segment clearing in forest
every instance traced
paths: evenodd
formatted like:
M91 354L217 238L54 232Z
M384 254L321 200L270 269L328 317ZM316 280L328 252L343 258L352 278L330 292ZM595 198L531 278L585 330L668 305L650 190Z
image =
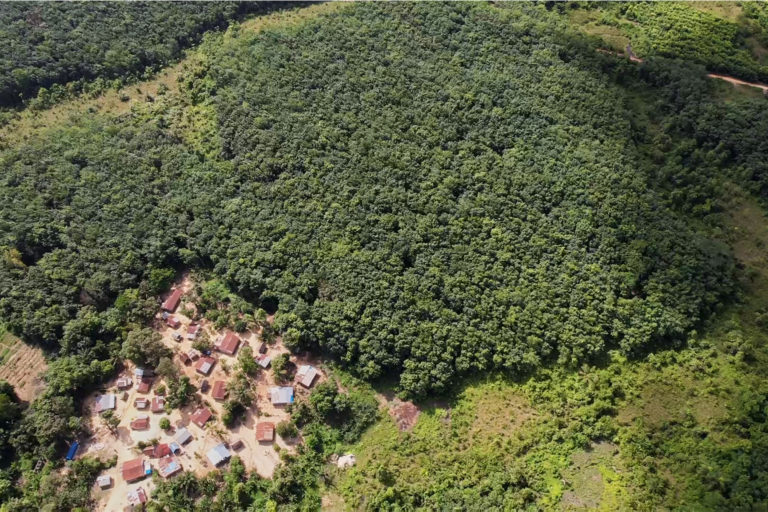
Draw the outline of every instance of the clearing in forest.
M30 401L38 394L44 385L42 375L47 366L43 353L39 348L28 345L9 333L5 332L0 335L0 380L4 380L13 385L19 398L25 401Z

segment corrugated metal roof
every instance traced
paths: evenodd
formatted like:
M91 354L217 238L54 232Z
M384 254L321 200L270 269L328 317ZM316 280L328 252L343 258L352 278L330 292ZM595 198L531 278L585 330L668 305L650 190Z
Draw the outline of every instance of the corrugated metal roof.
M296 378L298 382L302 385L307 388L311 387L313 382L316 377L318 372L313 366L309 365L304 365L299 368Z
M178 443L182 445L191 440L193 435L185 428L183 427L178 429L176 433L175 438Z
M106 394L98 397L97 401L96 406L97 411L99 412L107 410L114 409L116 405L116 396L113 394Z
M229 459L231 455L228 449L224 443L221 443L208 451L206 455L213 465L216 466L221 463Z
M270 387L270 394L272 403L277 405L284 404L292 403L294 398L294 391L293 387Z

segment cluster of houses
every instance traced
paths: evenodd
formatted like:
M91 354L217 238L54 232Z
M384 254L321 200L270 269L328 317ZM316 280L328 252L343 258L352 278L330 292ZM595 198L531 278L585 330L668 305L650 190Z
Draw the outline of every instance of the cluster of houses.
M181 426L175 429L172 442L155 444L144 449L141 456L122 463L120 470L121 477L128 483L140 481L155 472L165 479L184 471L177 457L183 453L183 447L193 440L193 434L185 427ZM141 396L134 399L134 405L137 411L148 411L152 414L140 413L129 422L131 430L142 431L150 428L151 415L166 412L165 399L159 395L150 398ZM218 360L209 353L192 348L177 354L179 359L186 366L194 366L195 373L205 377L210 376ZM147 395L152 387L154 376L151 369L137 368L132 375L121 375L117 381L117 388L124 391L134 386L139 394ZM225 463L232 457L232 451L243 447L242 441L232 440L228 443L220 443L207 451L205 457L215 467ZM180 305L182 289L175 289L161 305L163 321L174 330L181 328L181 322L172 315ZM238 335L231 331L226 331L214 344L214 350L229 356L235 356L242 343ZM294 386L273 386L268 389L272 405L281 406L293 403L295 397ZM215 380L211 389L207 380L202 380L200 392L205 393L210 389L210 397L217 401L224 401L227 397L227 381ZM309 364L298 367L296 384L310 389L318 376L318 370ZM275 438L275 423L266 421L256 423L256 442L273 444ZM188 417L191 423L203 429L214 415L208 407L200 406ZM97 397L95 408L97 413L116 409L116 394L105 394ZM185 337L178 333L173 333L172 338L177 341L197 339L202 329L199 323L194 322L187 326ZM147 500L147 494L139 487L130 492L127 498L130 507L141 507ZM262 343L254 360L264 369L270 368L271 363L266 344ZM103 474L96 482L104 490L112 486L112 477Z

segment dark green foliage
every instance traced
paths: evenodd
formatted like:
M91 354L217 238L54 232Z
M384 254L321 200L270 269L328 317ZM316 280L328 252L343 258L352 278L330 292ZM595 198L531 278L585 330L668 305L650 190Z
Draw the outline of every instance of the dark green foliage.
M257 307L278 314L274 322L290 349L321 351L363 378L398 377L403 392L423 396L449 389L463 376L496 370L517 375L556 362L569 366L604 356L609 347L632 356L682 339L732 291L732 257L724 246L695 233L686 214L705 217L715 210L719 166L735 162L747 180L760 186L764 175L761 140L748 147L718 130L718 112L735 132L763 122L757 102L734 115L702 100L710 93L697 68L653 63L628 72L559 24L543 7L469 4L360 5L297 28L213 39L205 45L205 67L186 74L180 104L160 98L143 112L112 120L92 116L0 152L0 314L12 330L61 354L48 373L49 390L23 413L11 442L18 451L53 456L82 429L76 415L81 393L112 372L119 354L150 365L167 356L140 327L158 308L151 296L166 284L172 271L192 262L213 276L195 291L197 305L218 326L243 327ZM306 446L277 471L271 484L246 475L234 458L231 471L197 480L186 476L159 485L155 510L233 510L266 508L268 498L287 507L319 508L318 477L326 457L356 439L377 417L372 397L323 385L292 409ZM449 505L454 508L528 508L547 485L523 465L495 462L486 468L462 467L469 491L434 488L377 494L375 508ZM592 440L615 435L610 419L621 396L606 375L573 404L553 391L539 390L556 411L544 432L552 446L585 447ZM701 468L705 488L721 506L732 490L742 497L758 489L737 479L762 451L720 453L703 442L699 450L729 464L721 469ZM171 123L185 100L211 113L223 146L205 155L187 145ZM654 134L630 108L633 96L610 80L616 76L654 90L647 121L661 126ZM761 393L745 395L736 421L762 442L752 424L765 411ZM223 421L233 424L249 400L249 388L236 379ZM183 404L192 392L188 379L169 379L169 404ZM275 375L286 380L291 370L287 356L273 361ZM373 476L385 486L397 478L384 466ZM274 335L260 312L253 321L264 326L266 339ZM404 435L407 449L420 449Z
M39 472L29 471L25 473L24 486L25 493L21 496L18 488L13 491L9 500L4 500L4 510L19 512L37 512L42 510L57 511L83 511L91 509L93 505L91 497L91 490L98 475L106 469L114 465L114 460L105 462L89 457L82 457L70 464L69 470L61 473L61 468L51 463L46 464Z
M12 386L5 381L0 380L0 466L5 466L12 460L10 446L10 436L17 423L21 417L22 408ZM0 501L2 501L2 493L0 490Z
M195 392L195 387L191 383L189 377L183 376L177 380L172 380L168 382L168 394L166 398L168 406L172 409L180 408L187 404Z
M277 382L284 382L288 380L292 371L295 366L290 360L290 355L286 353L282 353L272 359L271 365L273 374Z
M320 349L370 380L397 372L403 389L414 395L447 389L455 376L497 368L514 373L531 371L550 361L572 364L601 355L612 344L631 354L682 335L713 308L729 286L730 258L726 250L694 235L679 218L662 206L649 184L645 156L635 150L622 94L601 72L604 59L537 7L494 8L480 5L362 5L295 30L234 37L223 47L206 45L211 67L188 76L188 89L216 84L203 98L218 109L224 162L201 159L165 130L143 122L86 120L81 126L5 151L0 157L4 172L0 181L0 243L22 255L0 267L0 310L14 331L55 347L66 326L88 303L101 312L117 299L125 317L131 301L118 298L151 277L152 269L180 266L182 251L192 251L225 280L206 283L197 293L207 317L228 326L240 311L250 315L255 306L234 299L230 289L269 309L279 308L277 322L294 349Z
M111 3L73 2L28 2L24 3L4 3L0 8L0 45L5 49L0 63L0 105L11 105L35 94L39 88L76 81L85 78L124 79L142 74L146 68L156 68L168 64L179 57L184 49L198 42L206 30L225 26L234 19L247 12L268 11L280 5L273 3L252 4L237 2L178 2L166 3L144 2ZM64 91L57 86L49 93L54 96Z
M359 393L340 393L334 381L326 381L319 385L311 394L309 398L309 404L311 409L321 421L339 430L342 434L346 442L352 442L358 438L366 428L376 420L378 407L376 401L370 396ZM298 420L306 424L306 419L302 418Z
M120 354L122 358L130 360L139 367L146 366L153 368L157 367L162 360L168 361L172 358L173 354L162 342L161 335L153 329L149 328L130 331L122 345L121 353ZM160 370L167 371L167 365Z
M259 478L255 473L247 474L241 460L236 456L231 459L228 470L224 472L216 471L205 477L198 479L193 473L185 472L172 479L160 482L152 494L153 500L147 505L150 512L172 511L227 512L238 510L263 510L267 502L267 490L270 486L270 482Z
M25 412L12 440L14 447L20 452L37 452L51 458L55 457L58 449L62 449L64 440L71 440L81 427L79 416L75 410L73 397L69 396L48 394L42 398L35 400Z
M446 388L454 375L499 368L514 372L530 371L553 359L568 365L601 354L612 343L633 354L654 342L679 337L714 305L731 266L727 250L694 237L678 219L659 206L646 181L619 93L602 78L597 54L559 33L554 19L547 28L534 21L543 14L534 8L522 13L478 6L366 6L296 31L242 38L221 51L210 51L224 151L238 172L242 194L235 202L239 216L250 221L229 223L227 259L217 259L217 269L239 290L279 299L281 326L299 331L298 348L320 349L344 362L365 378L377 378L393 371L401 374L401 386L413 395ZM313 48L296 55L294 47Z

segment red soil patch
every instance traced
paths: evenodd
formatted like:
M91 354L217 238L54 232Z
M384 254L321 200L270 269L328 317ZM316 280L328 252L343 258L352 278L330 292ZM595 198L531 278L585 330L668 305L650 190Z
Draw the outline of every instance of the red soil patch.
M389 409L389 413L394 419L400 431L407 431L412 429L416 422L420 413L420 412L416 405L409 401L402 401L396 398L392 402Z

